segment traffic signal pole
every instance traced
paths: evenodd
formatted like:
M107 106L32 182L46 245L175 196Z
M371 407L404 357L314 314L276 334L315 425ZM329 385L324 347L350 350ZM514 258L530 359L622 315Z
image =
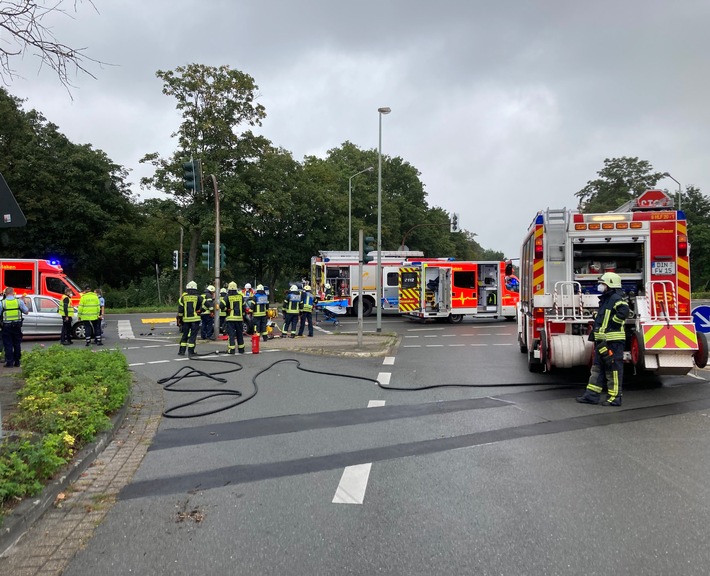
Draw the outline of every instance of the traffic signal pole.
M364 236L363 229L359 229L359 273L358 288L359 292L358 301L358 324L357 343L357 347L361 348L363 344L363 260L364 256L363 252L364 244L363 238Z
M215 200L215 288L215 311L214 318L215 334L219 335L220 323L219 307L221 264L220 251L221 247L220 242L220 214L219 195L217 179L215 175L211 173L210 177L213 185Z

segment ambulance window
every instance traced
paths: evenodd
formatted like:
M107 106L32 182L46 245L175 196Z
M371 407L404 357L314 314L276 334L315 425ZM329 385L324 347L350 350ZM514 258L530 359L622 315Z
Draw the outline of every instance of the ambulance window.
M398 286L398 276L399 276L397 272L388 272L386 276L386 286Z
M45 278L46 291L59 294L63 294L67 286L60 278L50 276Z
M402 280L401 281L401 286L403 289L412 288L416 288L417 284L417 276L418 276L416 272L403 272L401 275Z
M455 288L473 289L476 287L475 278L475 273L472 271L455 271L453 277L453 284Z
M33 289L32 282L32 276L33 274L31 270L5 270L4 275L4 283L6 287L12 287L17 290L30 291Z

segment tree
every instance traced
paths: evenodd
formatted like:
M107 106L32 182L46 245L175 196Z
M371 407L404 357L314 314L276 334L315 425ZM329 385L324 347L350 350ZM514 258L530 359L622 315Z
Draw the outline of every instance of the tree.
M599 213L613 210L647 190L654 187L659 180L665 176L663 172L654 172L651 164L647 161L641 161L636 157L623 157L604 160L604 168L598 172L599 178L588 181L586 186L575 194L579 201L579 210L586 213Z
M688 237L691 248L690 253L691 287L697 291L707 291L710 280L710 198L702 194L698 188L689 185L682 195L681 204L687 218L688 226Z
M29 50L40 58L40 67L49 66L57 75L62 85L70 88L69 70L74 69L95 78L86 66L90 62L98 64L103 63L86 55L85 48L73 48L58 41L52 32L52 28L44 25L44 19L53 14L67 12L63 8L64 0L57 0L46 6L35 0L3 0L0 4L0 29L7 32L0 44L0 77L6 82L18 76L10 63L13 57L21 57ZM75 11L80 0L73 1ZM93 2L89 0L89 4L95 9Z
M178 149L169 159L162 159L155 153L145 155L140 161L151 163L156 169L153 176L141 180L141 187L151 187L173 195L181 208L180 221L188 232L190 248L187 275L194 278L198 246L201 241L202 231L214 224L214 191L207 181L207 174L216 174L226 205L238 206L249 192L239 182L240 175L247 164L260 156L264 148L271 144L264 138L255 136L249 131L239 133L240 126L258 126L266 115L264 106L255 103L258 87L251 76L227 66L215 67L197 64L190 64L171 71L157 71L155 75L163 81L163 94L174 97L177 102L176 107L182 114L183 121L172 136L178 138ZM192 158L200 159L202 163L205 187L195 190L188 190L183 187L183 163ZM231 217L238 220L242 215L236 211ZM233 221L231 226L239 226L241 222Z

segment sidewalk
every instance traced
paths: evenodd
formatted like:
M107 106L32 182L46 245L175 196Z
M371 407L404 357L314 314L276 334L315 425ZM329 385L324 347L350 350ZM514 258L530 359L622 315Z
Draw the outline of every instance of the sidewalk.
M136 376L129 401L113 418L114 429L98 437L96 441L79 453L65 473L48 484L40 495L24 500L4 521L0 529L0 574L19 576L61 574L76 553L84 546L110 509L121 489L129 483L140 465L157 430L164 407L163 390L155 382ZM383 356L393 351L399 340L397 334L362 334L362 346L358 346L358 333L331 334L317 329L313 337L279 338L260 343L261 352L276 350L322 355L362 357ZM4 419L16 401L15 394L22 384L18 369L0 372L0 400ZM226 347L226 341L220 340L207 344L198 340L197 351L202 354L206 346ZM247 351L251 352L251 341L249 337L245 342Z

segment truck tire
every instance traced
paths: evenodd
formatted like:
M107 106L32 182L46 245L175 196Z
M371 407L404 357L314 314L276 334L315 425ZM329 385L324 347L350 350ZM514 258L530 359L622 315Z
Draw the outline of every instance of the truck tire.
M544 364L537 361L534 357L534 351L540 344L539 340L534 340L532 347L528 354L528 367L530 372L537 373L541 373L544 368Z
M363 309L363 317L368 317L372 314L374 307L374 301L367 297L363 297L362 305ZM358 299L354 299L353 305L354 315L357 316L358 304Z
M645 366L644 358L645 354L645 348L642 335L636 332L631 336L630 343L630 354L632 363L638 372L644 370Z
M448 322L452 324L456 324L461 323L463 319L463 315L461 314L450 314L448 317Z
M700 332L696 332L698 344L698 350L694 353L694 359L695 363L698 368L705 368L707 364L708 358L708 345L707 338L704 333Z

